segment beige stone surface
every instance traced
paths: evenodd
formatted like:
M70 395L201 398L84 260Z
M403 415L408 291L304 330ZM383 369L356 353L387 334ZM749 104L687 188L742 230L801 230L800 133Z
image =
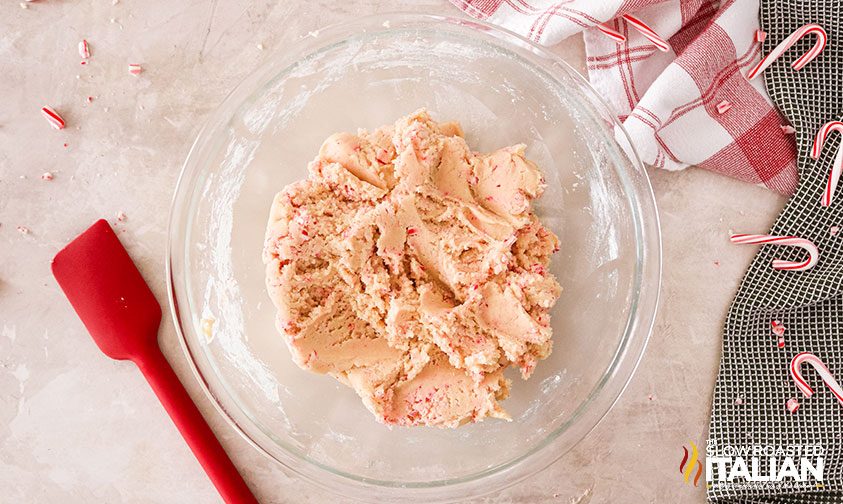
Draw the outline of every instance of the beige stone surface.
M133 365L102 357L61 294L49 271L49 260L60 247L99 216L109 217L161 300L165 299L163 266L168 206L180 165L204 119L238 81L291 42L326 24L363 14L403 9L456 15L459 11L443 0L426 0L407 3L367 1L244 1L222 0L183 2L120 0L39 0L21 8L17 0L6 0L0 8L0 271L0 503L215 503L221 501ZM678 469L683 443L704 441L720 349L722 322L734 291L755 250L727 244L729 230L753 232L766 229L785 201L780 195L693 168L682 173L652 173L662 220L664 247L664 284L660 315L646 355L624 396L592 434L560 461L521 484L477 503L702 503L705 491L683 484ZM326 503L338 500L289 474L250 448L215 412L189 372L170 319L165 317L159 337L165 353L263 503ZM585 63L580 40L574 39L553 50L581 69ZM62 113L69 126L62 132L51 130L38 111L47 103ZM80 66L76 43L88 38L93 55L88 65ZM127 63L141 63L145 71L136 78L127 72ZM55 174L52 182L39 179L47 170ZM117 223L116 214L123 211L128 219Z

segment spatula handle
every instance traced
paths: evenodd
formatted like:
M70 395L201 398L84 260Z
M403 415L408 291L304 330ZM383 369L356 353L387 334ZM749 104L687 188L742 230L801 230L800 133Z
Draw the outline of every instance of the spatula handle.
M258 502L247 486L221 445L161 352L157 347L152 351L146 352L142 359L135 361L167 412L223 499L228 504L257 504Z

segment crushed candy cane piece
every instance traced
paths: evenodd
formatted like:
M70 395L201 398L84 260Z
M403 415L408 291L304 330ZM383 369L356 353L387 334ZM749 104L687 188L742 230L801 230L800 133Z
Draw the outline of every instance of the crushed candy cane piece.
M795 128L793 126L789 125L781 125L780 127L782 132L789 135L791 134L795 134L796 132Z
M811 241L793 236L779 236L763 235L741 234L733 234L730 238L730 242L738 244L769 244L790 246L794 246L802 248L808 252L809 257L802 261L787 261L779 259L773 259L772 264L773 268L779 270L804 271L813 267L819 261L819 250Z
M88 59L91 55L89 43L86 39L79 42L78 48L79 54L82 59Z
M835 225L829 228L829 233L831 236L835 236L839 233L840 229L840 227Z
M771 323L771 329L773 334L777 336L781 336L783 335L785 331L785 327L781 322L774 320Z
M86 99L87 103L92 103L94 99L94 97L92 96L88 96Z
M390 28L391 26L390 22L389 20L382 22L382 26L385 28Z
M18 5L23 9L28 9L28 5L26 3L22 2Z
M262 43L258 43L257 45L256 43L256 48L259 50L264 50L264 45Z
M799 409L800 405L799 401L795 398L791 398L786 401L786 407L788 411L792 414L796 412Z
M122 211L118 211L116 215L117 221L120 222L125 222L127 219L127 215Z
M785 346L785 340L784 336L779 336L777 340L777 347L780 348L784 348Z
M719 114L723 114L732 108L732 104L728 101L726 100L722 100L716 105L716 109Z
M743 405L744 403L744 402L743 398L739 397L738 397L734 400L734 404L737 405Z
M41 179L47 181L51 181L54 179L54 175L50 172L46 172L41 175Z
M766 32L760 29L757 29L755 33L755 38L756 42L761 43L762 43L766 40L767 34Z
M54 110L48 106L44 106L41 110L42 115L43 115L54 129L60 130L65 128L66 124L62 117Z
M143 72L143 67L139 64L129 64L128 67L128 72L133 75L138 75Z
M790 35L777 46L754 67L749 72L746 77L750 80L754 78L767 68L785 52L797 43L802 38L810 34L816 35L817 39L815 45L807 52L794 61L791 65L794 70L800 70L822 52L826 45L828 38L826 31L820 25L811 23L800 28Z
M24 226L17 226L17 228L16 228L18 232L24 235L27 235L31 233L30 229Z

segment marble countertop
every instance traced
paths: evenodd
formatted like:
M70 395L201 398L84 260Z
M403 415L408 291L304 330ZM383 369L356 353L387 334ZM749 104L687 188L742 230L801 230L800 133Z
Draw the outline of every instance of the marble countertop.
M459 15L446 0L395 1L235 1L39 0L29 3L8 0L0 6L0 88L4 95L0 109L0 489L0 503L217 503L219 498L133 364L108 360L97 349L50 276L49 260L63 245L101 215L109 218L161 301L166 299L163 268L167 210L181 162L206 116L240 80L277 51L312 30L357 15L402 9ZM766 230L786 200L779 195L702 170L690 169L680 173L651 172L662 220L664 247L663 301L648 351L625 394L601 424L571 452L544 471L501 493L478 501L486 503L703 503L705 490L684 484L678 470L683 444L704 442L725 314L740 279L754 253L753 248L728 246L729 230ZM169 317L165 317L159 338L166 355L262 503L337 503L335 498L292 476L251 448L216 413L188 369ZM577 37L552 49L581 70L585 64L581 40ZM38 111L47 103L61 112L69 126L63 131L51 130ZM90 40L94 57L82 67L76 45L83 38ZM142 63L144 72L136 77L127 73L127 63ZM45 171L54 174L51 182L40 179Z

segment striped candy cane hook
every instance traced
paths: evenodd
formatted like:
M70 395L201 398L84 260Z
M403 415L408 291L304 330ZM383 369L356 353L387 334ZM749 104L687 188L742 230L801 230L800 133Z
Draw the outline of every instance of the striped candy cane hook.
M623 14L622 16L629 24L657 47L660 51L665 52L669 51L671 49L669 44L650 27L645 23L636 17L629 14Z
M809 257L802 261L787 261L775 258L772 262L772 268L779 270L802 271L810 269L818 262L819 256L819 252L817 248L811 241L793 236L779 236L763 235L741 234L735 234L730 237L730 242L738 244L770 244L792 246L796 246L804 249L808 252Z
M814 394L813 390L804 379L801 372L801 366L804 362L810 364L818 373L825 384L831 391L840 403L843 405L843 390L826 365L816 356L808 352L801 352L792 359L790 367L790 373L796 385L806 398L810 398Z
M773 62L805 36L811 34L815 34L817 38L815 45L807 52L794 61L791 66L795 70L800 70L806 65L820 54L826 45L828 38L826 31L819 25L811 23L804 26L798 29L784 40L777 46L754 67L750 70L746 77L751 80L770 66Z
M843 147L838 150L831 169L826 187L821 199L821 205L827 207L831 205L833 195L841 175L841 170L843 170ZM843 122L839 121L830 121L821 127L817 133L811 152L811 156L815 161L819 158L826 141L831 132L836 131L843 134Z

